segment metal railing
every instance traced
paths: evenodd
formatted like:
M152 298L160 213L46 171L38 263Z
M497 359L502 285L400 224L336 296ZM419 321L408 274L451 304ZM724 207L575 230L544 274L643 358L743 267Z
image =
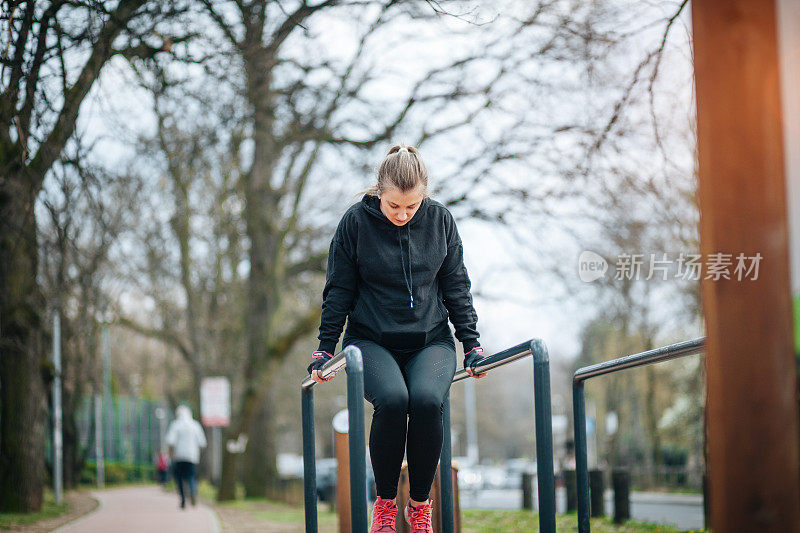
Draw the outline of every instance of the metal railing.
M578 525L579 533L590 533L590 501L588 473L584 382L591 378L616 372L622 370L670 360L699 353L704 352L705 336L692 340L685 341L581 368L574 373L573 380L573 402L574 432L576 456L577 495L578 503Z
M366 466L363 367L362 353L358 347L351 345L343 350L322 367L323 378L329 377L345 367L347 375L348 433L350 480L351 525L352 531L367 532ZM304 468L304 493L306 533L316 533L318 529L314 427L313 380L309 374L301 383L303 456Z
M476 366L477 371L484 372L515 361L533 354L535 421L540 532L545 533L555 533L555 489L553 465L553 447L550 396L549 354L543 340L532 339L482 359ZM367 532L365 489L365 462L363 396L363 364L360 351L351 344L322 367L323 378L335 373L343 367L347 368L348 378L348 413L350 424L349 446L352 532ZM312 389L315 382L308 376L302 381L303 439L306 533L317 533L316 486L314 458L313 396ZM454 523L451 438L450 433L450 401L448 392L443 405L443 441L440 462L440 494L442 525L442 533L454 533ZM453 384L470 376L461 368L454 373ZM351 373L351 364L358 364L358 369Z

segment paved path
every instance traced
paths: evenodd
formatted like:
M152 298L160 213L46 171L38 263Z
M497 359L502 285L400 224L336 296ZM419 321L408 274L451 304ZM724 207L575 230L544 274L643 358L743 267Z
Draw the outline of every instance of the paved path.
M59 533L120 533L161 532L179 533L183 532L200 533L218 533L220 529L216 515L211 509L198 503L194 509L188 502L185 510L178 509L179 499L177 494L165 492L158 486L138 486L92 492L92 495L101 502L97 510L74 522L56 530Z

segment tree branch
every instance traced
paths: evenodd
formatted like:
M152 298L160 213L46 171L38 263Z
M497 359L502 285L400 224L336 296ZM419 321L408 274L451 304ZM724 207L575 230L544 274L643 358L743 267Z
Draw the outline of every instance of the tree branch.
M38 181L32 186L39 188L46 172L50 168L61 152L73 132L78 115L80 104L88 93L99 74L101 69L113 53L112 43L125 27L138 9L145 4L147 0L122 0L102 29L88 60L75 83L64 95L64 103L51 132L42 143L28 166L32 172L31 179Z
M307 314L299 318L288 332L268 345L268 351L271 357L269 358L281 359L287 355L296 342L311 332L319 325L319 321L321 314L321 308L317 306L313 306L308 310Z
M277 51L286 39L297 26L301 26L302 21L314 13L324 8L334 6L340 2L340 0L326 0L313 6L303 2L297 10L286 18L279 28L276 29L271 38L266 50L270 57L274 56Z
M158 340L169 346L177 349L188 363L194 367L197 364L191 351L174 332L167 330L147 327L136 322L126 317L118 317L116 323L121 326L140 334L146 337Z
M291 278L305 272L325 273L328 254L326 250L325 252L313 255L301 261L292 264L287 267L286 272L287 278Z
M50 20L54 18L61 7L65 2L61 1L52 3L45 12L41 18L37 42L37 46L26 81L25 100L21 108L19 116L19 122L20 134L25 136L20 138L20 142L26 149L24 139L30 131L30 124L36 91L38 84L40 71L42 60L47 49L47 37L50 26Z
M198 36L200 34L193 33L177 38L172 38L168 36L162 37L162 47L157 47L151 46L145 43L141 43L135 46L132 46L121 49L113 49L112 55L120 55L129 60L136 58L145 59L150 59L161 52L171 52L172 46L177 43L184 42Z

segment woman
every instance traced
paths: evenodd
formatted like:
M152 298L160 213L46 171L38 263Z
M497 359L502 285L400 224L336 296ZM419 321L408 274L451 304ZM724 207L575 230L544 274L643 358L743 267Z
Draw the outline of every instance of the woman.
M454 324L456 338L463 344L466 373L477 378L486 374L475 372L474 365L483 357L470 290L470 282L463 260L462 245L453 216L442 204L427 197L427 169L415 148L401 144L393 146L379 167L377 184L343 215L331 243L324 292L318 348L308 369L314 381L323 382L320 368L331 358L347 318L343 346L356 345L363 354L365 397L374 407L369 444L378 497L373 509L370 533L394 532L397 510L395 500L404 451L407 455L410 484L410 500L403 513L413 533L432 533L430 491L442 446L442 408L456 369L456 349L447 318Z

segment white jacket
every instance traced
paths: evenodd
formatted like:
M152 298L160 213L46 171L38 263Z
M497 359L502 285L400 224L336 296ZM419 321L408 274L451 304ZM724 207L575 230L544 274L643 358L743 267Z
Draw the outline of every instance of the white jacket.
M198 422L191 418L191 412L186 408L184 410L179 407L177 411L178 418L171 422L165 438L166 444L174 448L173 460L176 461L190 462L195 464L199 463L200 453L200 448L205 448L207 444L203 430L201 426Z

